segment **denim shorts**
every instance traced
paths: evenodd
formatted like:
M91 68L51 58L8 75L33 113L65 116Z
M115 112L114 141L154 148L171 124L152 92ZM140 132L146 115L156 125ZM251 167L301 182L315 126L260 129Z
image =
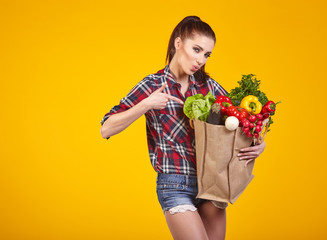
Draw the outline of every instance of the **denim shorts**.
M156 179L157 187L157 193L158 199L164 213L169 210L171 214L179 212L184 212L188 210L196 211L198 206L208 200L197 198L196 197L198 193L197 177L188 175L172 174L158 173L157 180ZM226 208L228 204L224 202L218 202L214 201L213 204L217 207L222 209Z

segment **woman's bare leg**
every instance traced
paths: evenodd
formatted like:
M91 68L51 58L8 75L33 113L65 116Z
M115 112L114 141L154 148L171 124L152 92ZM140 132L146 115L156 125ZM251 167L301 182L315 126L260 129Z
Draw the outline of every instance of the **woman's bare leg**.
M196 211L189 211L172 214L168 211L165 211L165 215L167 223L174 240L208 240L208 236L207 235L206 230L200 217L198 212Z
M226 210L224 209L220 209L214 206L210 201L206 201L198 207L198 211L206 230L208 236L210 240L223 240L225 239L226 229Z

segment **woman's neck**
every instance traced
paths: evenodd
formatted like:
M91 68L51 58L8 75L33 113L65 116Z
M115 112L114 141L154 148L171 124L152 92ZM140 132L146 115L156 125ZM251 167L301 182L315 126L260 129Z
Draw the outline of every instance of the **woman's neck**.
M174 61L174 57L171 62L169 64L169 68L176 82L181 83L188 82L189 80L189 75L185 73L176 61Z

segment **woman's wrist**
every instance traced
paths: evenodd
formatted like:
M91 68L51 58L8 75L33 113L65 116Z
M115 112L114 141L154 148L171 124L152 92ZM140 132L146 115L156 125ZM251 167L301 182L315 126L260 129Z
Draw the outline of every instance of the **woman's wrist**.
M152 107L148 100L148 98L143 99L140 103L139 103L144 110L146 112L152 109Z

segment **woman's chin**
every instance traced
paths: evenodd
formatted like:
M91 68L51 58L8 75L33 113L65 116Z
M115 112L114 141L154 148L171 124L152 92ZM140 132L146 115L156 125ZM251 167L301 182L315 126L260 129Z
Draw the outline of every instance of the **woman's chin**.
M192 75L197 71L194 71L191 69L187 71L189 72L186 74L190 75Z

